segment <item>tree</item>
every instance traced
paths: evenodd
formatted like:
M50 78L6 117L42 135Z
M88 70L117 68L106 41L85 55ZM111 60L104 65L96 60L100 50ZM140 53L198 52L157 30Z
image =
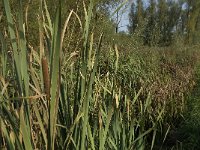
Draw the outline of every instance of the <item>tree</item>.
M188 14L187 18L188 16L187 31L187 35L186 42L188 43L192 43L194 42L195 32L196 32L198 28L197 29L198 20L200 13L200 1L194 0L189 0L187 1L188 5Z
M144 18L144 13L143 4L142 0L137 0L136 14L136 25L139 26L143 24Z
M131 9L129 15L129 20L130 24L128 28L129 28L130 33L133 33L137 28L142 26L144 22L144 11L143 4L142 0L137 0L136 5L134 3L131 5Z
M136 22L135 11L135 5L133 2L131 5L129 16L129 21L128 30L130 34L131 32L131 34L135 31L136 27L136 23L134 22Z
M166 35L166 31L168 18L167 14L168 8L166 1L167 0L159 0L158 3L158 23L160 34L160 38L159 43L161 44L168 40Z
M155 0L150 0L150 4L146 11L147 17L148 22L146 28L145 27L144 38L144 43L150 46L155 45L157 44L158 38L158 34L159 34L158 30L156 13L156 4Z
M182 3L180 3L177 1L178 2L171 0L169 1L168 2L168 12L167 12L168 14L167 15L168 17L166 26L165 31L166 29L165 34L166 38L164 38L168 41L164 41L167 43L165 44L171 44L171 43L173 39L173 37L172 36L178 32L177 30L177 26L179 22L179 19L181 15L182 5Z

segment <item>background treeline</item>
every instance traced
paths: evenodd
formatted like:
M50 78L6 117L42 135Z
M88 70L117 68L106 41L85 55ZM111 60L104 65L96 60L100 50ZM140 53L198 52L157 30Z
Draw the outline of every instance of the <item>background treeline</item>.
M122 22L122 16L129 14L128 34L133 35L137 35L138 37L144 45L154 46L157 45L164 46L169 45L177 40L181 38L185 44L192 44L197 43L199 38L200 2L193 0L148 0L146 1L138 0L127 2L126 6L125 6L124 11L118 12L116 10L116 14L111 20L110 16L115 9L124 2L120 0L96 0L96 5L94 11L94 20L95 28L99 30L104 28L104 31L113 36L113 34L120 31L119 22ZM40 2L36 0L31 1L25 0L22 5L24 6L24 14L26 11L28 19L32 21L27 25L28 29L33 33L29 35L31 40L37 39L37 36L35 35L38 31L36 27L37 25L37 9L39 8ZM61 7L63 7L62 12L62 17L63 17L72 10L76 11L81 20L83 14L82 14L81 1L66 1L64 0ZM47 1L47 3L51 17L52 17L55 12L55 8L59 1L55 0L56 1ZM14 1L11 1L11 6L13 11L17 11L18 7L18 3ZM2 6L1 13L1 28L2 30L3 21L5 21L5 17L2 13L4 8Z
M142 42L146 45L152 46L157 45L170 45L178 39L182 38L185 44L193 44L198 42L200 33L199 34L200 18L200 2L195 0L157 0L159 1L153 0L145 1L145 6L143 0L138 0L131 4L131 9L129 14L130 24L128 27L129 33L133 34L139 32L141 33Z
M0 149L29 149L72 149L82 150L89 149L96 150L112 149L119 150L138 149L142 150L149 149L199 149L199 127L198 98L198 94L192 98L188 98L193 90L198 91L199 73L199 36L200 3L196 0L175 1L163 0L153 0L145 1L138 0L133 3L120 0L1 0L0 4L0 127ZM127 32L119 30L124 14L129 14L130 21Z

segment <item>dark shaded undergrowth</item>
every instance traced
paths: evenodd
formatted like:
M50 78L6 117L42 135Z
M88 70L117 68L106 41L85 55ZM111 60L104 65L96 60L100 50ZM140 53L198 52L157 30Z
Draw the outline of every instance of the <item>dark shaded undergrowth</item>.
M190 94L189 93L187 97L186 107L184 112L182 116L175 120L174 121L174 125L170 130L167 136L167 139L165 143L160 147L160 145L158 149L171 150L199 150L200 148L200 100L200 65L196 67L196 84L194 88Z
M188 98L187 106L187 110L184 116L184 120L182 124L180 126L179 133L181 134L180 141L182 141L183 145L183 149L188 150L195 150L200 149L200 110L200 66L198 66L196 70L196 85L194 89Z

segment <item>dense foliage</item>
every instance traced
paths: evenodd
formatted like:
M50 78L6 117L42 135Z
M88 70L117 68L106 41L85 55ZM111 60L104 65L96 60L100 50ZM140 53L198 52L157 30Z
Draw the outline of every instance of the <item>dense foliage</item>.
M137 0L137 3L132 3L129 15L130 20L129 31L132 34L140 30L143 41L144 44L152 46L153 45L170 45L175 41L178 36L184 38L185 43L189 44L193 44L198 42L200 33L199 35L200 11L200 2L195 0L158 0L156 3L156 0L150 0L149 5L144 8L143 1Z
M123 13L121 9L128 10L130 3L119 0L61 0L48 1L44 0L1 0L0 5L0 55L0 149L77 149L97 149L101 150L106 149L188 149L192 144L195 149L199 149L198 136L198 107L194 107L198 104L198 97L199 75L199 37L200 3L194 0L176 1L169 0L149 1L149 5L144 6L144 1L138 0L131 5L129 15L130 23L128 27L129 32L120 32L120 23ZM194 119L197 123L192 124Z

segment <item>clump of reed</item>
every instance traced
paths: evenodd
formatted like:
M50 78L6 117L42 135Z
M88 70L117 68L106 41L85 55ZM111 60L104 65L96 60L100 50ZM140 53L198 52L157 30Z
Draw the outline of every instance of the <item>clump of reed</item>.
M128 56L123 54L116 44L105 45L103 39L103 33L94 38L94 34L91 21L93 18L94 1L92 0L87 5L83 2L81 6L83 9L84 19L80 18L76 11L71 10L65 20L61 19L61 1L52 20L45 0L41 1L38 15L39 45L33 47L28 40L26 30L26 23L23 11L23 4L21 0L19 2L18 18L13 18L9 0L3 0L7 22L6 34L0 32L1 46L1 50L0 98L0 144L1 148L16 149L92 149L144 149L148 147L153 150L157 134L166 115L167 107L175 112L178 103L170 104L166 101L169 97L176 93L173 77L171 77L171 73L164 75L171 68L168 68L168 62L163 63L157 53L151 55L151 61L147 56L150 51L143 51L142 57L136 52ZM69 23L73 19L80 26L79 31L81 34L77 42L67 43L65 37L70 37L68 28L73 26ZM179 74L184 68L175 69ZM176 89L184 95L185 90ZM109 52L102 48L102 44ZM65 49L67 44L69 51ZM183 87L188 86L183 83ZM169 83L166 78L170 79ZM167 83L169 87L165 87Z

